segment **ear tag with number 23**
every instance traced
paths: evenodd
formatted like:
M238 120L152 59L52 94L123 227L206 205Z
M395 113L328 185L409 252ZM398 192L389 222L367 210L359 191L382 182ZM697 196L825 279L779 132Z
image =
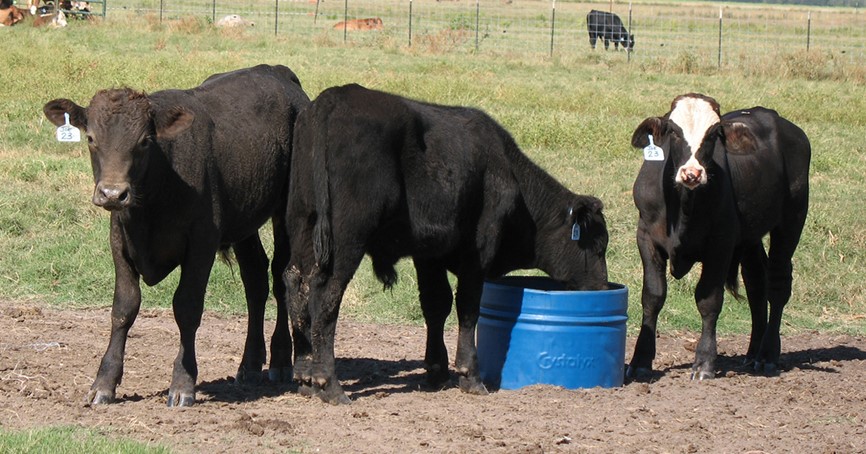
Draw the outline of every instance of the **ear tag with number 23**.
M649 144L643 148L645 160L650 161L664 161L664 154L663 149L654 144L653 140L653 136L648 134Z
M64 112L65 124L58 127L56 133L56 137L58 141L63 142L80 142L80 130L69 123L69 114Z

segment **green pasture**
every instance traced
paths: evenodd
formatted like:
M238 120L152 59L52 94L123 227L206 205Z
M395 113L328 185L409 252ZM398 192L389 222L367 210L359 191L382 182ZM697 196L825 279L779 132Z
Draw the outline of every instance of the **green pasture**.
M59 144L41 111L44 102L63 96L85 106L98 88L129 86L147 91L195 86L211 74L261 63L284 64L294 69L311 98L328 87L352 82L432 102L483 108L507 128L528 155L575 192L597 195L604 201L610 236L608 259L610 278L630 288L629 333L633 336L639 323L641 266L633 238L637 215L630 189L643 155L628 145L633 129L646 117L665 113L675 95L695 91L714 96L725 110L761 105L773 108L803 128L813 143L811 210L795 260L794 293L785 313L783 334L809 330L866 334L866 299L864 295L866 236L866 184L861 173L866 163L866 89L862 68L825 52L792 51L758 66L735 62L721 69L701 63L689 52L629 63L623 53L515 54L504 52L450 52L445 38L408 47L404 37L383 34L343 41L342 33L308 28L274 34L262 29L220 30L212 28L207 10L160 20L152 14L109 13L109 20L90 23L73 21L62 31L21 27L0 29L6 44L0 56L5 94L0 106L0 299L23 304L49 304L59 307L109 307L112 298L113 274L107 239L108 214L90 203L92 180L86 144ZM410 261L402 261L398 286L384 292L365 262L345 297L342 316L380 323L422 323ZM661 331L699 330L700 323L692 297L697 271L671 284L668 302L660 320ZM219 261L213 271L205 309L244 316L245 311L239 274ZM88 434L55 431L0 433L0 452L57 452ZM748 305L728 298L718 327L721 334L748 332ZM144 290L144 307L169 308L178 273L159 285ZM110 446L105 452L136 452L139 448Z
M85 106L97 89L126 85L147 91L196 85L210 74L260 63L282 63L294 69L311 98L329 86L352 82L433 102L474 106L486 110L510 131L527 154L574 191L598 195L605 203L611 238L608 258L611 278L631 288L630 328L638 324L641 268L633 238L637 214L631 200L631 186L642 156L628 145L632 130L647 116L664 114L674 96L694 90L717 97L725 110L762 105L776 109L808 132L813 144L811 211L795 262L795 291L785 317L788 332L805 329L864 332L866 309L863 291L863 253L866 234L862 205L866 192L859 169L864 165L866 89L862 83L849 83L847 66L825 78L813 78L790 70L790 62L820 60L823 56L800 53L758 72L627 63L621 53L594 53L572 58L535 56L505 58L499 55L424 52L390 40L372 44L342 43L341 36L301 34L275 37L259 30L218 30L196 17L159 22L132 16L93 23L73 22L64 30L17 28L3 31L13 44L3 54L7 95L0 117L0 298L39 301L70 307L110 305L113 274L107 243L108 213L89 204L92 180L85 144L59 144L53 137L54 128L41 115L41 105L55 97L68 97ZM350 317L389 323L421 323L411 263L403 261L399 286L385 293L365 264L346 297L344 314ZM699 329L691 294L697 272L673 283L660 329ZM206 309L243 314L239 275L230 267L218 262L212 276ZM720 332L742 332L749 329L746 304L732 300L725 306ZM168 307L177 274L145 293L144 306Z
M585 18L588 11L595 9L617 13L637 41L635 52L628 57L639 64L655 64L662 60L690 58L693 66L766 66L767 60L783 59L787 53L808 48L838 60L863 63L866 59L866 18L860 9L710 2L639 0L631 2L548 0L322 0L318 1L254 0L240 3L221 0L110 0L106 16L113 21L131 16L163 23L197 17L212 24L228 14L237 14L254 23L259 33L281 36L311 35L318 39L330 39L368 45L410 45L425 52L497 53L503 55L556 55L568 58L584 55L589 49ZM345 18L366 18L377 17L383 19L383 30L373 33L344 31L337 25Z
M88 430L68 427L60 427L16 432L8 432L0 428L0 452L7 454L78 454L82 453L97 454L165 454L172 452L167 448L160 446L150 446L133 441L113 439Z

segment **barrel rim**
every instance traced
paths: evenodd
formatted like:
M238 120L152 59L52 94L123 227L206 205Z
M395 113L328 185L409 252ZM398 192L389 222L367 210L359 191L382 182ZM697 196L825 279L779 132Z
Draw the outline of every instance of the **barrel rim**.
M561 295L614 295L627 292L627 286L614 282L608 282L609 289L605 290L547 290L526 285L535 281L549 284L562 285L558 281L546 276L536 276L510 275L493 279L485 280L484 285L502 289L513 288L521 288L525 291L542 294Z

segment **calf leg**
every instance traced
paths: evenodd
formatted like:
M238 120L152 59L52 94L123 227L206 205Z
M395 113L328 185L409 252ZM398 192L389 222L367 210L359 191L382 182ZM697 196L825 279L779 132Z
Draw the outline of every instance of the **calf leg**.
M325 402L333 404L347 404L351 402L343 390L336 376L334 347L336 326L341 302L345 290L363 258L364 249L344 247L340 254L332 256L333 264L330 272L321 269L317 266L310 266L311 272L308 279L301 278L301 287L307 280L309 288L295 294L309 291L306 300L306 310L309 317L309 336L311 351L309 364L298 359L295 375L301 383L301 392L317 396ZM302 340L301 346L296 343L296 352L301 353L305 347ZM295 300L291 304L295 312Z
M294 349L294 358L293 379L300 384L299 392L308 395L313 394L310 386L312 374L312 352L311 319L309 306L310 300L311 275L316 272L318 266L313 257L312 246L311 227L310 223L296 223L291 232L291 244L289 250L290 259L283 276L283 281L285 288L285 298L291 320L292 328L291 336Z
M781 351L780 327L784 308L790 298L792 290L792 263L790 259L786 260L778 259L774 262L771 254L768 270L768 279L769 283L768 296L770 309L767 328L764 334L763 341L755 362L755 370L767 374L774 375L778 373L778 363Z
M414 262L418 280L419 298L427 329L427 336L425 356L425 363L427 370L427 380L430 385L437 387L449 382L448 355L444 339L444 328L446 320L450 313L453 300L452 290L447 278L447 269L440 264L415 258Z
M475 340L476 329L480 311L480 302L483 285L483 273L479 270L461 270L458 280L456 296L456 305L458 320L458 339L455 366L459 377L459 387L464 392L472 394L484 395L489 393L481 380L478 364L477 351Z
M129 330L132 326L139 312L141 301L140 278L131 265L125 258L124 254L114 246L120 241L117 237L119 228L112 223L112 250L115 267L115 285L113 303L111 313L111 333L108 347L102 358L96 377L85 399L87 405L112 403L115 399L116 387L120 384L122 379L125 348Z
M248 325L244 351L240 366L235 380L240 383L259 383L261 379L261 370L266 358L263 325L264 325L265 309L269 291L267 270L268 266L268 258L262 246L259 235L255 234L233 246L245 291L248 313Z
M289 309L287 299L286 284L283 279L283 274L287 268L290 257L290 247L283 216L274 217L273 225L274 245L274 255L272 263L273 292L277 302L277 316L276 323L271 341L271 358L269 368L269 379L273 382L287 382L291 380L293 372L292 367L292 340L289 328Z
M284 274L284 280L286 287L287 302L291 319L292 329L292 340L294 348L294 360L293 379L300 383L301 387L299 391L303 394L309 394L313 391L309 387L311 379L312 350L311 323L309 308L309 276L303 276L300 267L292 262Z
M172 379L168 395L168 406L192 406L195 401L195 385L197 378L197 365L195 355L195 336L201 321L205 293L209 275L212 268L216 248L208 249L203 248L206 252L199 254L190 254L190 258L181 268L181 275L179 285L175 292L173 300L173 308L175 320L180 332L180 348L174 363Z
M723 302L724 294L724 280L729 260L711 259L704 261L701 275L695 290L695 300L702 319L702 325L701 336L696 349L695 359L692 369L692 379L703 380L715 377L715 362L717 354L716 326Z
M643 266L643 282L641 300L643 313L640 331L634 349L633 357L626 371L626 377L632 379L646 379L651 376L652 366L656 353L657 320L666 299L667 288L666 271L667 261L653 244L648 235L639 231L638 236L638 244Z
M780 327L784 307L790 298L792 291L792 258L798 242L805 219L805 210L801 216L771 231L771 238L767 269L768 285L768 297L770 309L767 327L755 364L756 370L769 374L776 374L778 370L778 363L781 351Z
M750 309L752 326L750 340L744 364L752 364L757 356L767 328L767 280L766 275L767 257L762 244L758 243L753 245L749 245L744 248L742 259L742 274Z
M352 401L347 397L336 376L334 347L336 326L342 297L348 284L363 256L363 251L355 260L351 260L354 266L339 267L335 265L335 274L328 276L323 273L319 276L313 276L310 292L309 307L311 318L311 330L313 351L311 369L311 381L315 393L322 401L334 404L348 404Z

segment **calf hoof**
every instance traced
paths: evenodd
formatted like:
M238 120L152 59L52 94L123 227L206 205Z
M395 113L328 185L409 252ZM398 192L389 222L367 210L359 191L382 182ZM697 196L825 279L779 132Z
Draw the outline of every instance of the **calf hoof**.
M459 382L459 387L462 392L475 395L488 395L489 393L485 386L478 378L460 377Z
M450 374L447 367L443 369L439 364L427 367L427 382L429 386L438 389L444 388L450 381Z
M268 377L271 383L288 383L292 381L293 377L293 369L290 365L286 367L272 367L268 369Z
M260 368L248 368L241 366L238 370L235 379L235 383L241 385L259 385L262 381L262 372Z
M335 394L323 392L318 394L322 401L333 405L348 405L352 403L351 399L343 393Z
M172 392L170 391L168 396L167 407L190 407L194 405L195 401L195 393Z
M779 376L779 370L776 364L767 362L756 361L754 367L756 373L768 376Z
M298 387L298 394L307 397L312 397L316 395L316 390L308 383L300 383Z
M334 405L344 405L351 404L352 402L345 393L340 385L333 381L331 381L317 392L318 397L324 402Z
M714 379L716 375L712 372L709 372L701 370L693 370L691 376L691 380L703 381L704 380Z
M295 381L302 384L304 383L308 384L312 382L312 370L311 363L307 360L299 360L295 363L292 374Z
M625 370L624 376L626 380L635 381L648 381L652 378L653 372L651 368L628 365Z
M113 392L99 390L95 390L91 389L85 397L85 406L108 404L115 403L115 393Z

